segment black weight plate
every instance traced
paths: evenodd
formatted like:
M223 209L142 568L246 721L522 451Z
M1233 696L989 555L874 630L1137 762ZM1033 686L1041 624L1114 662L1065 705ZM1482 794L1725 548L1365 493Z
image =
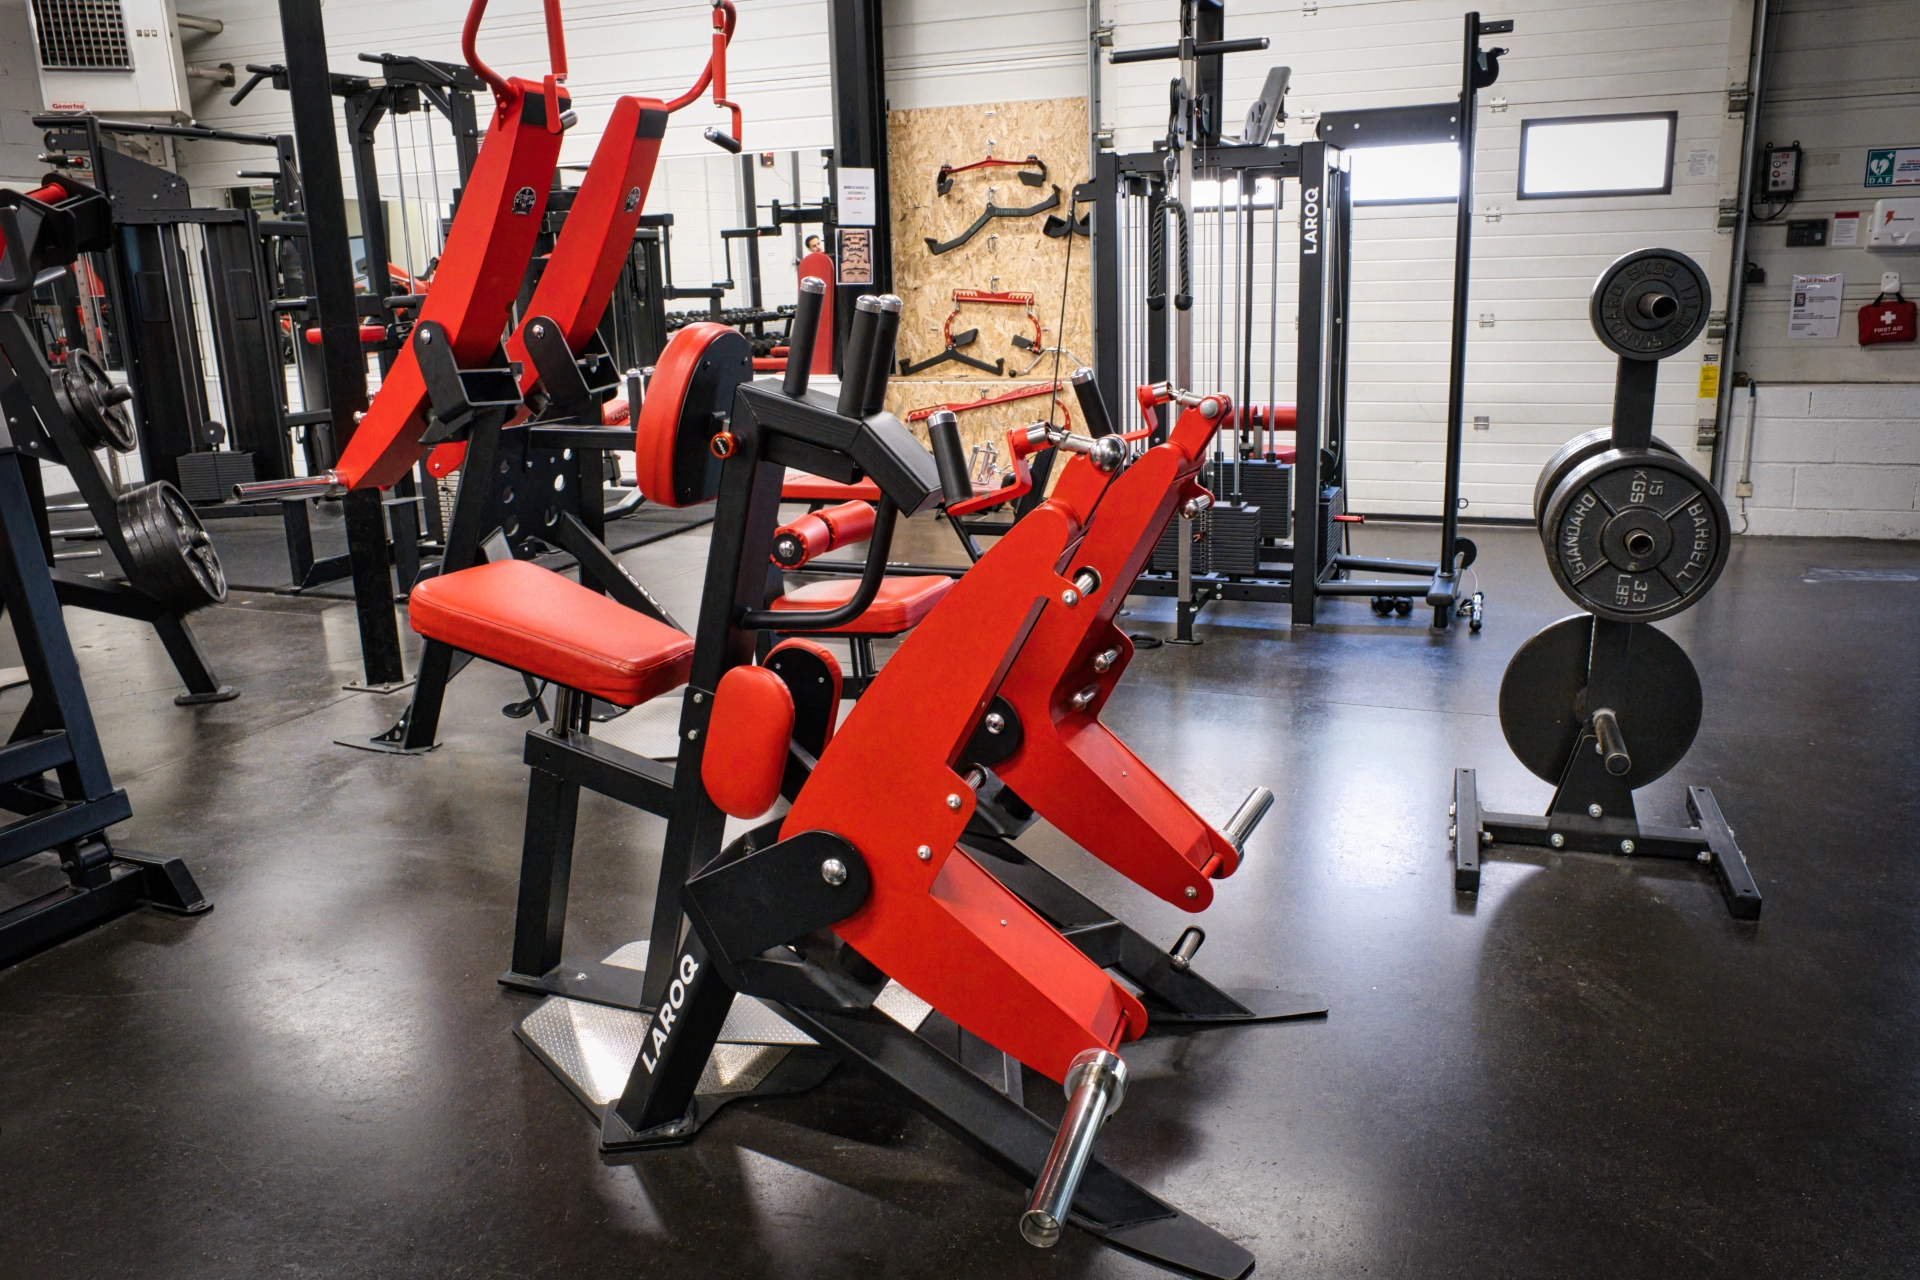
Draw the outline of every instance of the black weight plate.
M1547 500L1572 469L1589 458L1611 447L1611 428L1603 427L1588 431L1570 439L1552 455L1537 477L1533 503L1533 512L1536 524L1540 522ZM1655 435L1652 439L1652 448L1678 458L1680 453Z
M1711 299L1711 287L1700 267L1689 257L1672 249L1650 248L1629 253L1616 260L1600 275L1590 298L1590 321L1601 342L1617 354L1633 360L1658 360L1678 353L1695 339L1706 325Z
M200 520L180 491L163 480L128 491L117 500L116 510L129 557L125 567L130 583L162 604L182 613L224 601L229 589L219 558Z
M72 351L53 383L59 399L91 447L112 449L123 454L137 449L137 438L132 421L124 402L131 395L123 388L116 388L105 371L88 351Z
M1625 622L1645 622L1671 616L1696 603L1715 582L1730 555L1730 528L1724 504L1705 479L1681 460L1652 451L1607 449L1576 466L1550 497L1539 529L1554 579L1576 604L1602 617Z
M1503 732L1516 758L1535 775L1557 786L1592 709L1587 705L1586 687L1593 626L1593 617L1582 613L1555 622L1527 641L1508 663L1499 694L1499 717ZM1643 787L1667 773L1685 756L1698 729L1702 704L1700 682L1690 659L1676 642L1651 626L1634 628L1626 704L1614 707L1633 764L1625 780L1631 788Z
M1455 554L1460 560L1461 570L1471 566L1477 558L1477 546L1471 539L1457 536L1455 542Z

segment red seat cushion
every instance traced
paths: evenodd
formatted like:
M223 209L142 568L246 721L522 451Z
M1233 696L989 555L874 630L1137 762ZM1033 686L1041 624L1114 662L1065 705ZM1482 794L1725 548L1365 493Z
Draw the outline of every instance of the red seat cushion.
M782 500L788 502L814 502L837 503L858 500L876 504L882 497L877 485L872 480L863 480L850 484L844 484L789 469L784 478L782 489Z
M873 603L856 620L830 630L834 634L892 635L908 630L925 617L953 585L955 579L942 575L885 577ZM852 599L858 590L859 579L847 577L806 584L777 598L770 607L776 611L818 611L837 607Z
M409 622L417 633L480 657L624 706L636 705L687 682L694 648L692 638L545 568L523 561L507 559L428 579L414 588L409 600Z

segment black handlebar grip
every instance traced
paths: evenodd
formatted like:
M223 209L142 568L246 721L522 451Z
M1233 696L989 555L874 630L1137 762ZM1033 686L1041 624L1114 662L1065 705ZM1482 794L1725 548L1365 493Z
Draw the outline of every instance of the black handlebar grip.
M1149 219L1148 236L1146 303L1150 311L1162 311L1165 306L1165 222L1164 207L1155 211L1154 216Z
M1092 368L1082 367L1071 372L1070 380L1090 435L1096 438L1116 434L1117 430L1102 396Z
M795 314L789 327L788 355L782 390L787 397L799 399L807 390L827 285L817 277L809 276L800 279L798 301Z
M835 410L844 417L860 417L863 406L869 366L871 361L880 312L879 298L874 295L862 295L856 301L847 344L843 355L840 392Z
M967 457L958 429L957 415L951 410L942 409L932 414L928 421L929 438L946 505L950 505L973 497Z
M903 302L897 295L879 295L880 309L867 373L866 386L862 401L862 415L877 413L883 408L886 390L892 372L903 307Z
M1177 221L1177 233L1178 285L1174 300L1175 310L1188 311L1192 304L1192 261L1189 230L1188 214L1184 207L1173 203Z

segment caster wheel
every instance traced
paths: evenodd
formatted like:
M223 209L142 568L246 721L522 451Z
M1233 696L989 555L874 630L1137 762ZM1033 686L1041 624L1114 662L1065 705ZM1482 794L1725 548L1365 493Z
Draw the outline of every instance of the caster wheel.
M1402 597L1395 601L1393 608L1395 613L1401 617L1410 616L1413 607L1410 599Z

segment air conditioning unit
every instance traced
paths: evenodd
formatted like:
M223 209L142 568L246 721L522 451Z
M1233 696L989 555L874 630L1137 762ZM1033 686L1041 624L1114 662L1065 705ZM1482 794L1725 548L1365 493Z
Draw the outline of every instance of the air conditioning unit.
M29 0L43 102L49 111L86 111L101 115L181 122L191 118L183 55L175 20L174 5L167 0Z

